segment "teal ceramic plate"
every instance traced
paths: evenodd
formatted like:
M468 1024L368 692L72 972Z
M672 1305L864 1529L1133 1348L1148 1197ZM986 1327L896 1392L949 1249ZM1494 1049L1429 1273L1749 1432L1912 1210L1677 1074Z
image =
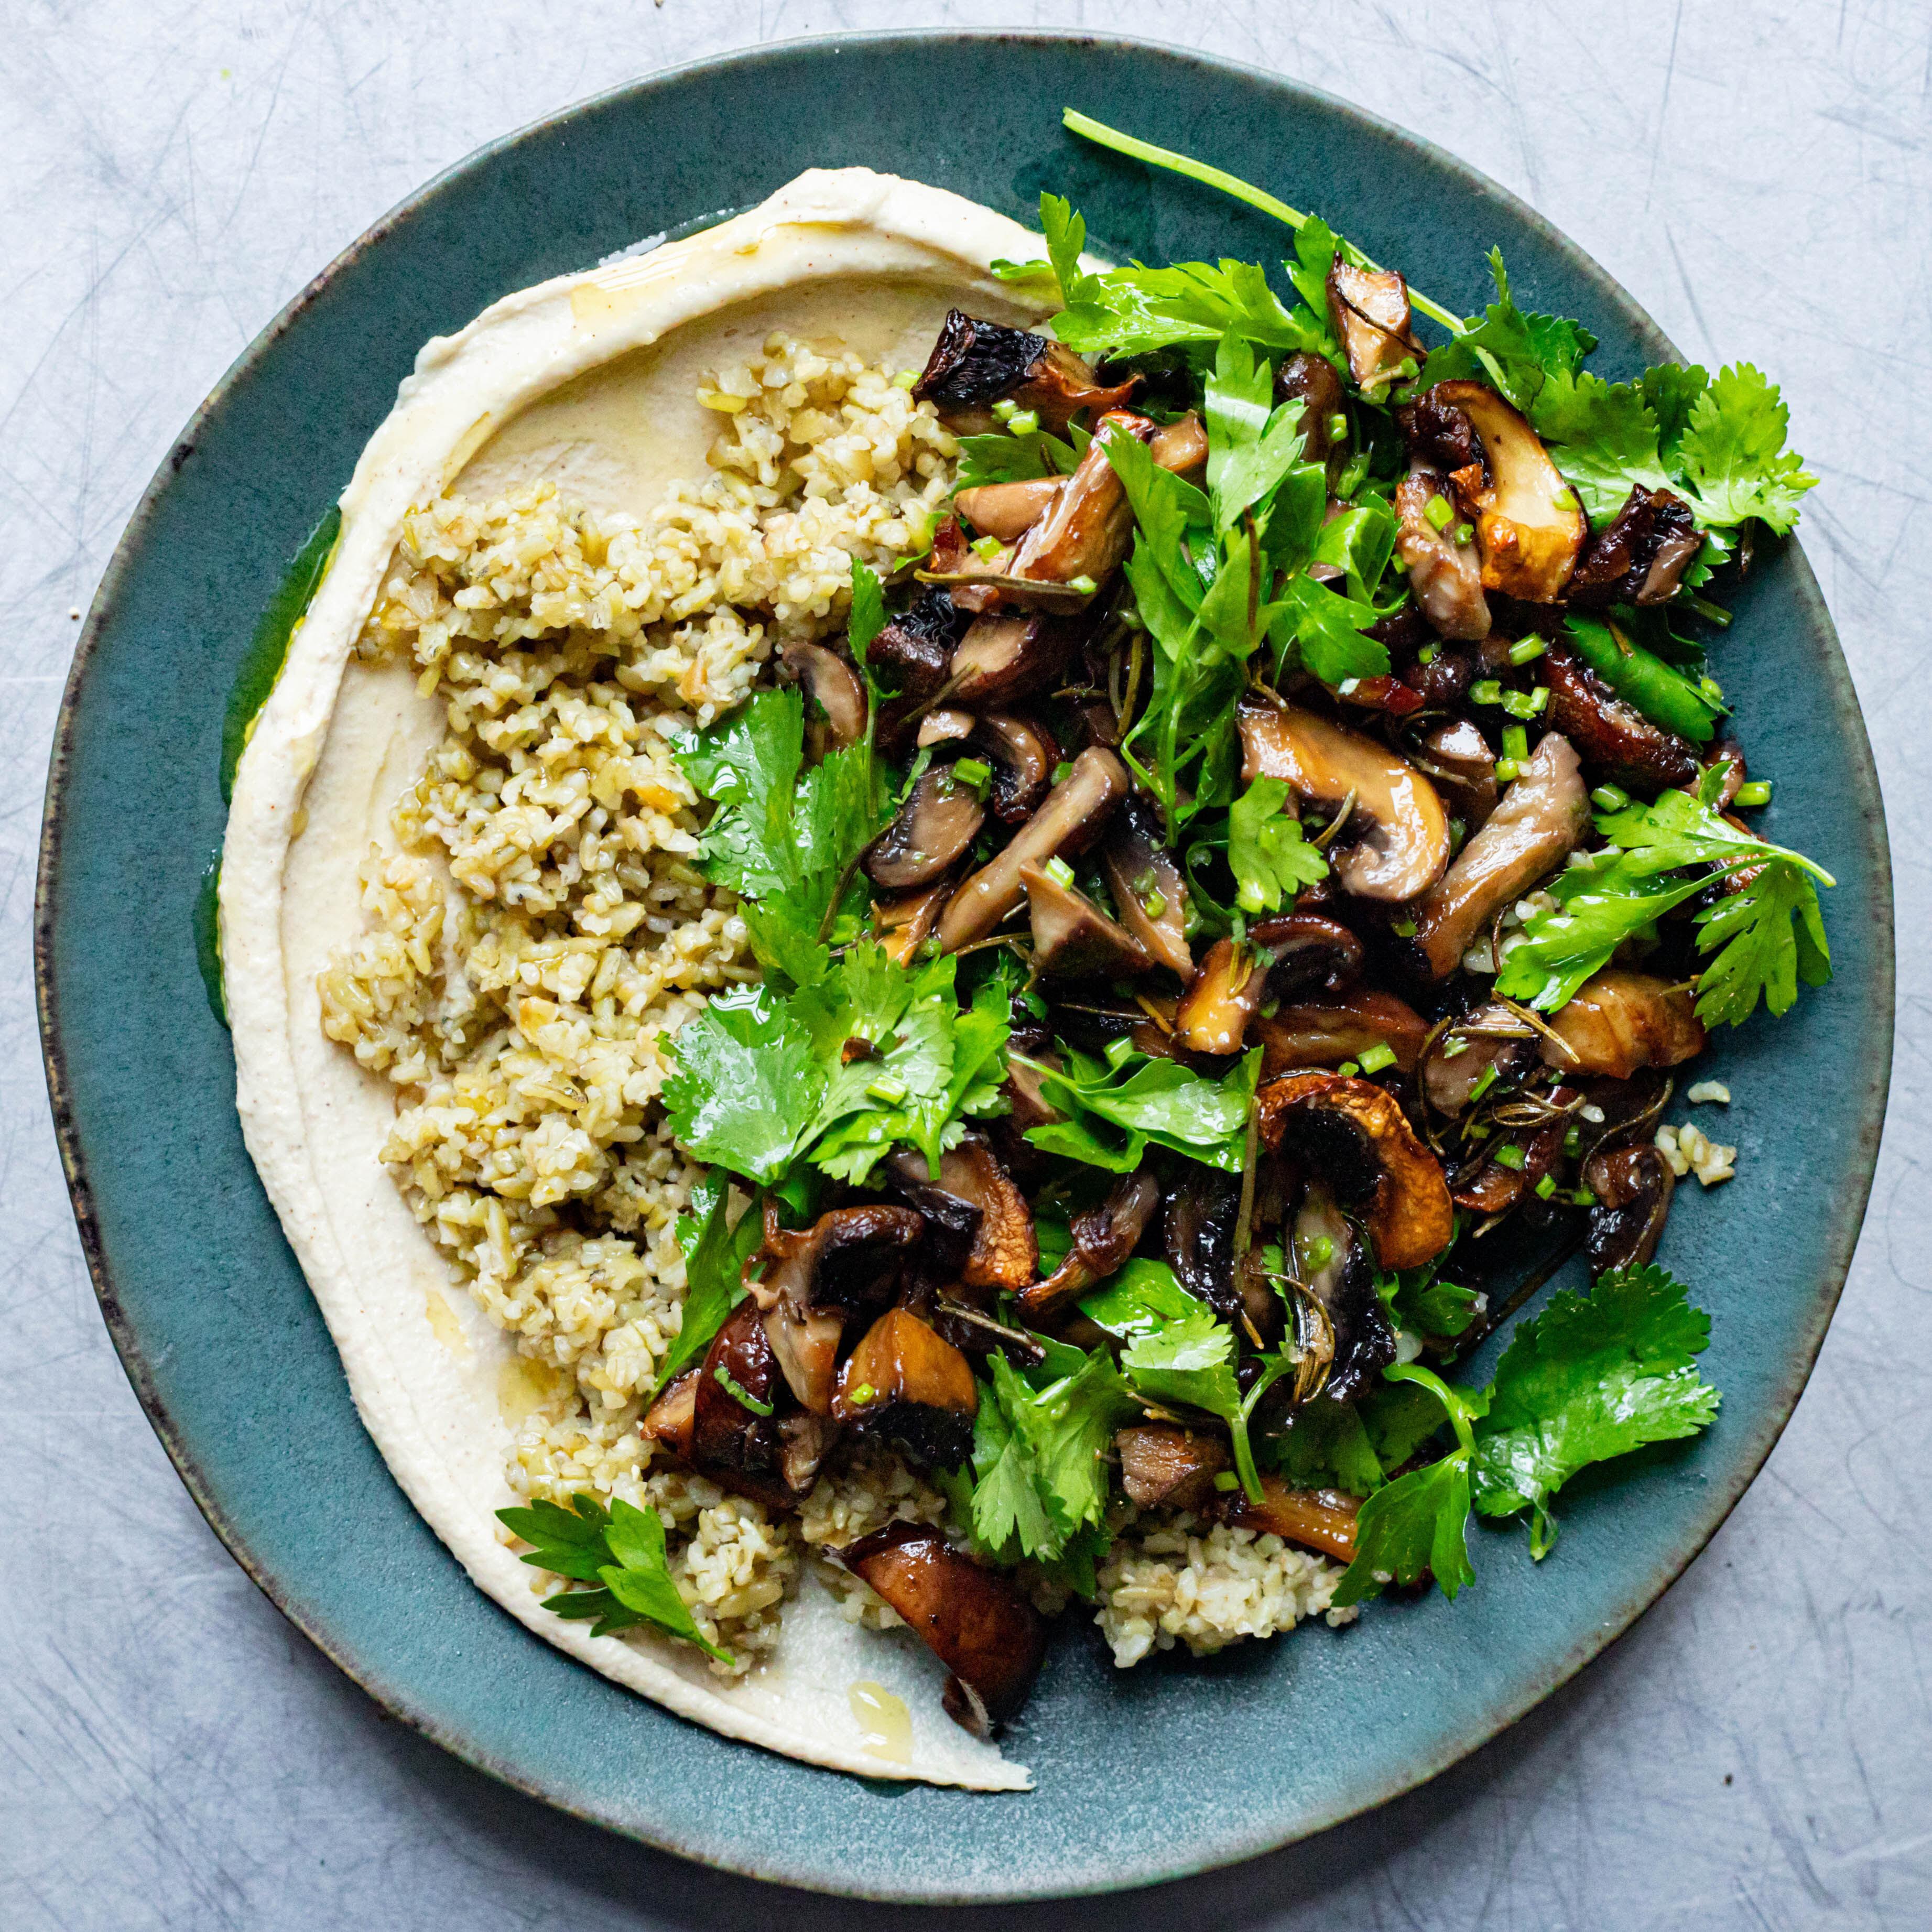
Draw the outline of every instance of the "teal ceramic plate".
M184 432L124 536L86 625L55 750L39 891L40 980L50 1077L76 1208L106 1314L131 1378L195 1498L235 1555L292 1620L383 1704L466 1760L551 1802L692 1858L830 1891L905 1899L1006 1899L1130 1886L1228 1862L1317 1831L1426 1780L1508 1725L1625 1630L1694 1557L1760 1467L1798 1398L1844 1278L1873 1171L1889 1061L1893 968L1888 858L1877 788L1851 685L1811 574L1795 544L1766 556L1738 594L1735 676L1753 766L1778 777L1770 836L1802 844L1841 881L1827 909L1838 977L1786 1018L1723 1040L1714 1068L1735 1087L1739 1178L1673 1217L1666 1257L1714 1316L1708 1368L1726 1400L1705 1439L1565 1495L1562 1542L1534 1572L1521 1534L1474 1532L1478 1583L1461 1598L1372 1607L1358 1625L1117 1674L1090 1627L1064 1629L1016 1742L1040 1785L1025 1797L872 1785L762 1754L686 1725L544 1646L476 1592L406 1504L358 1421L333 1347L242 1148L229 1042L202 997L190 933L199 877L224 824L217 776L223 706L259 609L386 411L418 346L507 292L766 195L806 166L862 164L926 179L1026 218L1042 185L1072 195L1105 248L1150 259L1280 256L1286 232L1214 193L1094 152L1060 131L1070 103L1310 204L1442 300L1480 306L1484 250L1502 244L1525 306L1580 316L1601 340L1596 368L1631 374L1669 345L1620 288L1520 203L1449 157L1335 100L1247 70L1144 46L1064 38L892 36L782 46L688 69L611 94L480 153L414 197L328 269L252 346Z

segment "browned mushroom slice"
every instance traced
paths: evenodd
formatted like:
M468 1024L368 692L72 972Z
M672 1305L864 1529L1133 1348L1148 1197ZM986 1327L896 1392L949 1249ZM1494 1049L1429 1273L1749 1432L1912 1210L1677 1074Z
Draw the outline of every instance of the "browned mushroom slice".
M1268 971L1268 994L1273 998L1294 998L1312 994L1317 988L1339 993L1359 977L1365 954L1360 940L1338 922L1318 914L1298 910L1262 920L1250 928L1250 938L1257 950L1268 953L1273 962Z
M1231 1493L1224 1509L1224 1520L1234 1526L1247 1527L1319 1551L1346 1564L1354 1561L1360 1500L1339 1490L1292 1489L1278 1477L1264 1476L1260 1480L1263 1498L1256 1504L1238 1491Z
M1039 615L986 615L976 620L952 653L949 676L951 696L960 706L980 708L1024 696L1054 685L1071 664L1080 641L1078 631L1061 620Z
M972 712L952 707L938 707L927 712L920 721L915 742L921 748L968 739L978 722Z
M1307 1294L1324 1311L1329 1330L1330 1360L1324 1387L1339 1400L1355 1400L1375 1385L1382 1369L1395 1359L1397 1346L1393 1322L1376 1288L1376 1257L1370 1253L1354 1222L1341 1211L1328 1179L1319 1176L1309 1182L1294 1220L1292 1246L1296 1268Z
M816 1415L829 1412L846 1312L836 1306L802 1307L782 1297L764 1316L766 1334L782 1375L803 1408Z
M1271 1150L1286 1148L1307 1168L1328 1180L1345 1203L1364 1209L1379 1266L1391 1270L1418 1266L1441 1252L1453 1234L1454 1218L1448 1191L1440 1166L1410 1127L1395 1096L1372 1082L1326 1072L1309 1072L1280 1078L1262 1086L1257 1096L1262 1138Z
M922 1524L896 1522L832 1553L892 1607L953 1673L943 1700L948 1714L976 1735L984 1736L1022 1707L1044 1655L1047 1629L1040 1616L1011 1581L949 1545L939 1532Z
M886 890L902 893L928 884L949 870L968 849L986 819L985 804L974 791L952 777L950 766L933 766L921 775L896 818L866 852L863 868L874 883Z
M1706 1036L1689 988L1649 974L1610 968L1594 975L1550 1021L1551 1029L1563 1044L1545 1040L1542 1057L1550 1065L1562 1070L1627 1078L1641 1068L1672 1066L1693 1058L1704 1049Z
M1702 770L1697 752L1688 741L1644 716L1565 646L1552 645L1546 653L1545 670L1550 691L1549 722L1574 744L1583 760L1618 783L1650 791L1693 784Z
M1395 1054L1395 1066L1405 1074L1413 1071L1429 1027L1410 1006L1390 994L1364 988L1334 1000L1283 1005L1254 1023L1264 1053L1264 1077L1295 1069L1337 1066L1384 1045Z
M1439 980L1456 969L1466 952L1501 907L1526 892L1563 862L1588 824L1588 805L1576 754L1565 737L1553 732L1544 736L1482 829L1472 837L1418 910L1417 943L1432 974Z
M1199 416L1191 411L1156 430L1149 444L1150 453L1158 466L1183 476L1203 470L1209 454L1209 445L1206 430Z
M1228 1444L1219 1438L1168 1424L1148 1424L1124 1427L1117 1433L1114 1444L1120 1460L1122 1486L1130 1500L1139 1508L1198 1510L1216 1499L1215 1476L1232 1466Z
M1585 1250L1592 1276L1616 1268L1643 1265L1652 1258L1665 1226L1676 1184L1675 1173L1654 1144L1646 1144L1598 1151L1587 1161L1582 1172L1584 1185L1597 1198L1588 1216Z
M683 1372L656 1396L640 1423L640 1432L646 1440L658 1444L679 1460L690 1460L695 1415L695 1400L700 1370L694 1366Z
M1396 488L1394 501L1397 523L1395 544L1416 604L1435 630L1447 638L1475 641L1488 637L1492 619L1483 590L1480 559L1472 543L1459 544L1450 532L1454 506L1444 478L1434 470L1414 465ZM1442 527L1430 515L1430 506L1439 500L1448 513Z
M1413 402L1396 407L1393 414L1412 461L1451 476L1473 467L1480 475L1471 482L1486 479L1487 457L1472 418L1448 396L1446 385L1438 384Z
M748 1300L728 1316L710 1346L695 1383L688 1455L692 1466L727 1486L784 1508L792 1500L781 1468L782 1439L772 1413L786 1386L758 1305Z
M1568 586L1567 602L1586 607L1600 607L1618 602L1648 606L1668 601L1677 591L1684 571L1702 547L1704 539L1688 502L1670 490L1635 487L1610 525L1596 533Z
M864 737L867 706L863 688L855 670L824 646L795 639L784 644L780 653L782 663L802 684L824 713L828 724L832 749L844 748L856 744Z
M1155 961L1184 978L1192 976L1195 964L1186 936L1186 890L1179 865L1162 839L1160 810L1144 794L1132 791L1123 801L1112 821L1101 850L1101 862L1122 922Z
M950 953L991 933L1018 903L1024 889L1021 874L1023 867L1042 863L1063 850L1081 850L1098 835L1114 803L1127 790L1126 772L1114 753L1091 746L1076 758L1067 778L1054 788L1040 808L1001 852L962 884L950 902L939 924L941 950Z
M1300 424L1304 458L1310 462L1326 464L1338 441L1332 425L1338 416L1345 419L1346 396L1336 370L1324 356L1300 351L1284 358L1275 373L1273 394L1276 406L1295 400L1304 405Z
M931 697L945 681L953 651L970 621L944 590L922 586L908 610L892 619L874 639L867 652L867 664L884 685L903 696L917 700Z
M1042 728L1024 718L994 712L980 720L971 736L970 749L984 756L994 766L990 796L994 814L1006 824L1021 824L1036 810L1050 789L1058 748Z
M919 1462L953 1468L964 1462L971 1445L972 1424L978 1406L976 1384L966 1356L910 1310L895 1306L877 1319L841 1369L832 1408L834 1418L902 1448Z
M974 530L1004 544L1015 544L1050 508L1062 485L1062 478L1048 477L980 485L958 492L953 500L958 513Z
M1537 1185L1553 1171L1562 1157L1567 1120L1558 1120L1524 1138L1496 1145L1514 1145L1516 1156L1507 1162L1492 1150L1481 1151L1454 1177L1450 1196L1456 1205L1476 1214L1492 1216L1508 1211L1532 1197ZM1575 1100L1577 1095L1558 1088L1550 1097Z
M996 424L992 404L1004 400L1037 414L1044 425L1059 434L1075 411L1107 410L1126 400L1139 383L1137 376L1118 386L1102 386L1085 359L1050 338L970 316L956 308L948 314L925 369L913 387L915 399L932 401L944 422L957 434L986 433Z
M1022 868L1021 878L1029 899L1034 950L1032 970L1036 978L1124 977L1148 971L1154 962L1132 934L1084 893L1064 884L1036 865Z
M1232 1054L1241 1050L1250 1020L1264 1000L1268 979L1265 966L1250 946L1224 938L1211 946L1182 997L1174 1018L1174 1041L1184 1051L1216 1054Z
M1501 1086L1506 1089L1536 1062L1538 1036L1534 1029L1507 1005L1492 1001L1480 1006L1438 1030L1420 1060L1420 1085L1429 1104L1448 1118L1458 1118L1471 1103L1479 1086L1486 1094Z
M1234 1319L1240 1312L1240 1298L1235 1286L1235 1245L1243 1189L1241 1177L1188 1162L1167 1191L1162 1228L1162 1249L1169 1267L1181 1287L1210 1304L1222 1316Z
M1495 772L1496 754L1480 728L1468 718L1457 718L1433 727L1419 739L1414 759L1470 832L1480 829L1495 808L1499 792Z
M885 902L875 902L872 908L874 932L884 950L896 964L905 965L929 934L950 894L950 887L944 880L920 892Z
M1391 902L1407 902L1440 879L1450 850L1447 818L1435 789L1414 768L1386 746L1296 706L1244 699L1238 716L1244 754L1244 781L1264 776L1285 780L1304 803L1331 813L1348 805L1349 814L1330 847L1332 869L1342 888L1353 896Z
M1410 305L1405 280L1398 272L1354 267L1346 262L1338 254L1327 280L1328 314L1345 349L1354 382L1366 392L1384 389L1400 376L1405 362L1419 362L1423 352L1412 331Z
M1133 514L1121 480L1109 458L1107 446L1112 438L1124 434L1150 443L1157 425L1127 411L1114 410L1101 418L1087 450L1043 516L1029 529L1015 554L1010 572L1016 578L1065 584L1080 578L1096 586L1108 578L1126 556L1133 531Z
M1022 1290L1017 1298L1019 1310L1030 1321L1040 1321L1064 1307L1095 1283L1115 1273L1133 1252L1160 1203L1160 1190L1152 1174L1138 1172L1117 1180L1102 1204L1074 1216L1071 1225L1072 1247L1054 1274Z
M1016 1060L1010 1062L1002 1089L1012 1110L1006 1119L1018 1131L1060 1122L1066 1117L1045 1100L1041 1074L1036 1068ZM1048 1054L1045 1060L1057 1067L1060 1063Z
M1560 598L1578 560L1588 527L1575 492L1564 480L1529 422L1494 390L1472 380L1438 383L1432 394L1439 402L1460 408L1473 423L1486 457L1486 476L1473 473L1473 466L1454 472L1457 494L1474 518L1484 588L1526 601L1548 604Z
M928 1218L970 1245L959 1277L967 1286L1016 1292L1032 1280L1038 1263L1037 1240L1030 1208L992 1151L983 1142L969 1137L941 1156L939 1174L933 1178L924 1155L905 1149L888 1158L887 1166L896 1187ZM1015 1075L1032 1070L1015 1066Z

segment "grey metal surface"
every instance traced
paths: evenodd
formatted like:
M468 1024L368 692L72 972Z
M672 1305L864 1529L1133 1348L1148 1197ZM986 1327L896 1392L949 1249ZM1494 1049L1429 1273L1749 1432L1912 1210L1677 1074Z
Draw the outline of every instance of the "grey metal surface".
M11 1506L0 1559L0 1923L10 1928L559 1928L830 1926L916 1917L786 1897L618 1843L500 1790L392 1723L288 1628L224 1554L174 1478L114 1360L80 1259L52 1142L32 1019L27 934L45 753L77 623L128 513L184 419L235 355L308 276L402 195L482 141L590 92L681 59L801 34L916 23L1103 28L1188 43L1318 84L1435 139L1527 197L1629 286L1690 356L1755 361L1784 382L1798 442L1821 477L1804 530L1864 705L1887 799L1899 902L1900 1022L1891 1116L1863 1244L1814 1381L1766 1471L1703 1558L1631 1636L1504 1739L1421 1793L1310 1845L1164 1894L999 1915L1000 1924L1732 1932L1932 1924L1932 732L1919 701L1932 524L1921 442L1932 211L1932 15L1915 3L1560 6L1408 0L1403 5L862 4L333 0L296 5L7 0L0 21L0 1456ZM1082 104L1130 122L1131 102Z

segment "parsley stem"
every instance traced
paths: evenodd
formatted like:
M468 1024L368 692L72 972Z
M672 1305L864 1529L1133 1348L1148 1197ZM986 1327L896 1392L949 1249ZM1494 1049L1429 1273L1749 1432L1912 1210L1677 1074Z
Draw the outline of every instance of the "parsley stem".
M1263 1497L1249 1433L1249 1421L1262 1396L1294 1364L1285 1353L1276 1356L1269 1364L1230 1418L1231 1436L1237 1468L1245 1496L1250 1502L1258 1504Z
M1442 1402L1457 1438L1459 1454L1466 1455L1473 1454L1474 1441L1471 1421L1486 1412L1487 1396L1480 1396L1474 1402L1445 1382L1440 1376L1417 1363L1391 1364L1382 1370L1385 1381L1414 1382L1426 1388Z
M1219 190L1299 231L1310 216L1226 172L1117 130L1070 107L1063 110L1063 124L1068 130L1125 156L1160 166ZM1408 292L1412 306L1458 336L1466 332L1464 320L1412 287ZM1357 248L1338 237L1338 245L1357 266L1373 270L1378 266Z

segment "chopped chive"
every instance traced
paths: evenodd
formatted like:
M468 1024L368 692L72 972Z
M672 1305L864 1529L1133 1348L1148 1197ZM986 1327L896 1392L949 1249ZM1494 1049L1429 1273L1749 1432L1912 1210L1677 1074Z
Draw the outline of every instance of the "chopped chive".
M1156 890L1150 890L1140 896L1138 902L1143 911L1149 919L1157 920L1162 916L1166 908L1166 902L1164 895Z
M1529 756L1526 728L1521 724L1513 724L1504 728L1502 735L1505 757L1516 761L1519 765L1527 760Z
M1567 1156L1574 1157L1581 1152L1580 1131L1574 1126L1566 1130L1562 1143L1563 1150Z
M1581 1207L1588 1208L1598 1205L1598 1198L1588 1186L1580 1186L1572 1192L1570 1198L1574 1204Z
M1010 422L1018 412L1018 406L1010 398L1000 398L992 405L992 414L1001 422Z
M1217 1491L1232 1492L1240 1486L1240 1478L1235 1472L1231 1470L1223 1470L1216 1473L1214 1478L1214 1486Z
M1493 705L1503 702L1503 694L1499 680L1491 679L1477 680L1471 685L1469 694L1472 701L1478 704Z
M1459 546L1466 547L1472 540L1474 534L1473 526L1466 521L1456 524L1453 533L1453 540Z
M1330 415L1328 419L1327 427L1330 439L1335 441L1346 440L1348 434L1349 426L1346 415L1339 412Z
M1438 494L1431 497L1425 508L1425 515L1433 528L1440 532L1445 529L1453 519L1454 512L1448 499Z
M1052 776L1052 782L1056 784L1062 783L1071 775L1072 766L1070 761L1062 760L1055 766Z
M1025 436L1034 434L1039 429L1039 418L1036 412L1016 410L1006 418L1009 430L1016 436Z
M1480 1098L1498 1078L1498 1068L1494 1062L1486 1066L1470 1090L1468 1098L1472 1102Z
M1536 716L1541 708L1534 694L1511 690L1500 693L1499 702L1507 714L1516 718L1526 719Z
M1067 580L1066 588L1080 596L1091 596L1095 593L1098 587L1095 579L1090 575L1083 574Z
M892 378L892 386L908 392L915 386L918 379L918 372L910 368L899 372Z
M1630 802L1628 794L1615 785L1606 784L1596 788L1592 794L1592 802L1602 811L1607 812L1620 811L1628 806Z
M1520 775L1520 768L1515 759L1504 758L1496 760L1495 765L1495 775L1498 782L1506 784L1514 781Z
M1525 1161L1525 1150L1520 1145L1512 1142L1505 1142L1494 1149L1493 1157L1498 1164L1514 1170L1522 1170Z
M1550 693L1547 686L1536 686L1532 692L1532 712L1540 716L1546 709L1550 700Z
M1104 1050L1104 1056L1109 1066L1118 1070L1136 1052L1130 1036L1122 1036L1108 1042Z
M860 1383L848 1392L847 1400L850 1405L863 1407L876 1399L877 1391L870 1383Z
M1548 1200L1556 1191L1556 1184L1553 1176L1546 1174L1536 1182L1533 1190L1539 1198Z
M1340 1064L1336 1070L1340 1076L1346 1078L1354 1078L1360 1073L1360 1069L1358 1063L1353 1060L1345 1060Z
M1435 644L1428 644L1422 646L1418 654L1418 662L1425 666L1432 664L1438 654L1438 647Z
M1764 806L1770 802L1773 789L1772 781L1758 780L1747 782L1740 786L1733 801L1740 806L1749 808Z
M982 790L989 782L992 775L991 766L982 760L970 757L958 759L951 768L953 776L957 781L976 791Z
M989 536L982 536L973 540L970 547L973 552L983 560L988 560L1000 553L1004 547L998 538Z
M772 1404L754 1396L735 1380L722 1362L713 1371L714 1378L734 1400L748 1411L760 1417L769 1418L773 1412Z
M1378 1042L1361 1054L1358 1063L1364 1074L1374 1073L1394 1064L1396 1056L1388 1043Z
M1471 1043L1468 1039L1459 1035L1450 1035L1442 1048L1442 1058L1446 1060L1454 1059L1468 1050Z
M1511 665L1520 667L1532 662L1545 654L1546 648L1544 640L1532 635L1509 646L1508 658Z
M1047 860L1042 869L1063 887L1071 888L1074 884L1075 875L1072 867L1066 861L1056 856Z
M1334 1246L1331 1237L1317 1235L1299 1244L1299 1258L1304 1272L1311 1274L1318 1273L1328 1264L1334 1256Z
M1391 931L1398 936L1406 938L1415 937L1418 928L1417 923L1412 918L1391 922Z

